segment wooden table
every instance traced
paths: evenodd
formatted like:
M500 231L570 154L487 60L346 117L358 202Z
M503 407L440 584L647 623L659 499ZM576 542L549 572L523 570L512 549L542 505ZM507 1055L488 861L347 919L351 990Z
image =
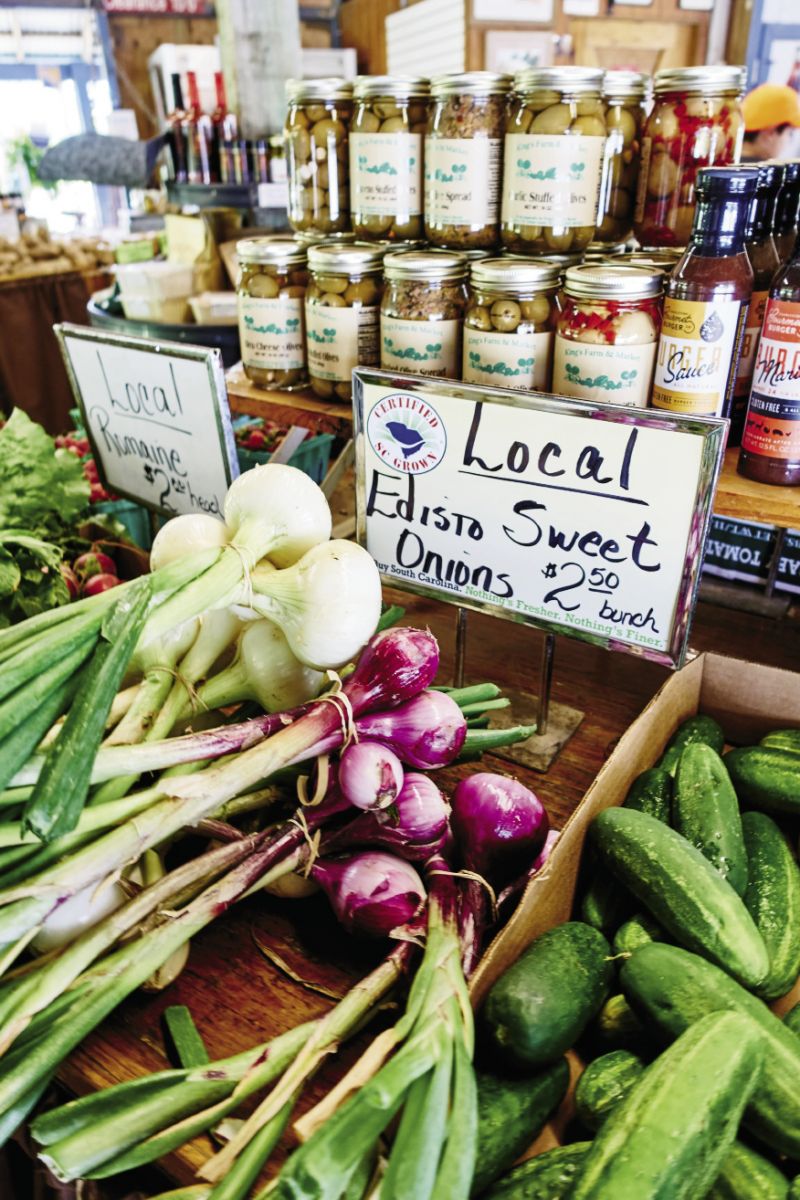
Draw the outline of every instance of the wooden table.
M758 483L745 478L737 473L739 451L737 447L727 450L718 485L713 508L715 515L760 522L790 529L800 529L800 488L770 486Z

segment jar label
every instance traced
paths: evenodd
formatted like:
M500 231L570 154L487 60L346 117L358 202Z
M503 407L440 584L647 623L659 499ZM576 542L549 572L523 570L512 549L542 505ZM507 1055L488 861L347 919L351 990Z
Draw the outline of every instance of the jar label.
M554 393L598 402L644 408L648 406L657 342L618 345L585 343L556 334L552 389Z
M653 140L649 137L644 137L641 144L640 161L640 169L638 179L634 215L634 222L638 224L643 220L647 191L649 168L652 152Z
M748 396L751 386L755 365L757 349L769 294L768 290L752 292L745 319L745 332L734 391L736 396Z
M464 326L463 381L520 390L549 391L553 336L552 332L517 334L481 331Z
M380 323L381 337L381 368L389 370L406 371L411 373L459 379L459 342L460 322L456 320L446 320L434 322L409 320L390 317L382 314Z
M304 355L303 302L300 298L271 299L259 298L239 295L238 300L238 316L242 360L245 365L260 369L283 371L304 369Z
M722 416L735 378L747 307L747 303L739 300L691 301L668 297L665 301L661 334L657 354L652 406L689 415Z
M520 136L507 133L505 141L505 161L503 187L502 218L503 225L527 225L549 227L587 227L596 225L606 138L596 136L538 135Z
M375 306L360 308L306 305L307 352L309 373L316 377L336 382L350 382L352 369L358 365L378 366L378 327L379 309Z
M425 219L431 224L465 225L480 228L497 223L500 188L500 176L502 144L500 139L476 138L447 139L427 137L425 143Z
M753 382L741 448L751 453L779 460L800 461L800 303L770 299L767 305L761 339L757 351Z
M422 213L422 135L410 133L379 134L353 133L350 137L350 165L351 209L353 213L393 217L402 221Z

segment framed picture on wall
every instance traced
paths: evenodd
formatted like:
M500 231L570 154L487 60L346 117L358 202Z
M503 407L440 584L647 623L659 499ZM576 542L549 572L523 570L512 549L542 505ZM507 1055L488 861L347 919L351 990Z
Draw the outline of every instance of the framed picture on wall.
M484 66L485 70L513 74L526 68L552 65L555 57L556 43L556 36L549 31L487 30L484 37Z

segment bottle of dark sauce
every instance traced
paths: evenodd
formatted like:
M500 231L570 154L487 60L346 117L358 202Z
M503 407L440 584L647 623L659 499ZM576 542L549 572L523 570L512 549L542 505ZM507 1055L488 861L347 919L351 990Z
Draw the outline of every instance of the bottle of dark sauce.
M781 164L783 173L782 182L777 201L773 229L774 240L781 263L787 263L794 251L795 241L798 234L798 209L800 209L800 159L790 159Z

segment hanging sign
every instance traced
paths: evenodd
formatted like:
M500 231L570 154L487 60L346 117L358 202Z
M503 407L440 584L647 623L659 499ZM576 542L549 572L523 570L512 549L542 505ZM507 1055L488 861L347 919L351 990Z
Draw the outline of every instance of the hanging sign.
M149 340L64 324L54 326L103 485L111 491L168 516L199 511L221 517L226 489L239 470L219 350Z
M724 447L726 422L528 394L360 369L353 372L357 444L357 507L359 538L376 560L386 583L677 666L683 660L714 488Z
M214 8L212 0L103 0L103 8L106 13L115 14L167 15L174 16L214 16Z

